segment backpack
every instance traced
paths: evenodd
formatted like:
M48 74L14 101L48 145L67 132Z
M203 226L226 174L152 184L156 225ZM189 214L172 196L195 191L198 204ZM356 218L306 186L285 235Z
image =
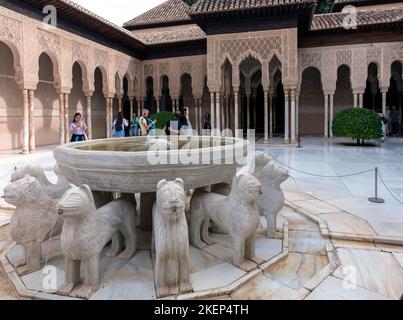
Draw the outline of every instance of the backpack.
M123 129L123 121L121 120L117 120L116 124L115 125L115 130L118 131L122 131Z

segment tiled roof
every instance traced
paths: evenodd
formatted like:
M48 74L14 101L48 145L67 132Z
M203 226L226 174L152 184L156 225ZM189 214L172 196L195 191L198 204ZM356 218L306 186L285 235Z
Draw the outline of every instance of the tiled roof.
M237 10L259 8L279 6L308 3L316 3L318 0L198 0L191 8L190 14L196 14L209 13L229 11L233 11Z
M368 26L384 24L393 23L403 22L403 9L394 8L386 10L384 9L361 11L357 11L357 28L361 27ZM313 31L336 29L342 29L345 17L350 13L345 13L337 12L339 13L320 14L314 15L312 22L311 29Z
M401 2L403 1L399 0L335 0L332 7L332 11L341 11L343 7L347 5L362 6L372 5L391 4Z
M143 26L166 24L177 22L189 21L191 20L188 14L190 7L182 0L169 0L156 7L133 19L125 23L123 27L130 28L128 29Z
M184 28L180 30L174 30L156 31L148 30L145 32L140 33L136 33L135 36L147 45L152 45L170 43L192 41L205 39L206 35L199 27L195 25L196 26L191 26Z

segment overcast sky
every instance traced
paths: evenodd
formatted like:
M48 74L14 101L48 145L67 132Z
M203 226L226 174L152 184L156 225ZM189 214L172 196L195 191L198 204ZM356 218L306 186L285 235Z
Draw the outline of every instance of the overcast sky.
M124 23L139 15L160 4L166 0L72 0L76 3L106 19L120 26Z

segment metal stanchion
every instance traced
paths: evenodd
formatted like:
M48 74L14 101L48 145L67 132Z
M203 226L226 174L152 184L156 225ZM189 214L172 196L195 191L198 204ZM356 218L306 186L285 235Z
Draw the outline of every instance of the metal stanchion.
M385 200L383 199L378 197L378 167L376 167L375 170L375 197L371 198L368 199L369 202L381 204L385 203Z

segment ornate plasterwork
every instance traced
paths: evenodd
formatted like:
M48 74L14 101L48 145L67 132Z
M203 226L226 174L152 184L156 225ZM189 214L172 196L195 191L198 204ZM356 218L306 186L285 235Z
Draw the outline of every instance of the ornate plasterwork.
M379 65L381 64L382 54L382 50L379 46L379 48L371 48L367 49L367 64L374 62L378 63Z
M314 67L318 69L319 70L321 70L322 56L322 52L318 51L314 51L316 52L302 52L300 55L300 71L303 72L303 70L309 67Z
M73 41L72 44L72 52L73 62L78 61L85 62L83 63L88 63L89 57L89 50L88 46L76 41Z
M39 48L41 52L46 52L51 53L58 57L60 57L61 49L61 39L58 35L48 31L39 29L38 36L38 42Z
M144 78L151 77L153 77L154 71L154 66L151 64L145 64L144 67Z
M19 21L3 15L0 15L0 38L12 43L16 48L20 51L22 47L22 22Z
M343 65L344 64L350 66L351 66L352 62L352 51L350 50L338 50L336 54L336 58L337 66Z
M159 66L159 72L160 76L167 75L169 75L169 63L165 63L167 62L163 63L160 63Z
M182 75L186 73L189 73L187 74L192 75L192 62L190 61L184 61L180 63L180 74Z
M105 68L107 70L109 65L108 54L108 53L109 52L98 49L95 49L94 52L94 60L95 66L101 66Z

